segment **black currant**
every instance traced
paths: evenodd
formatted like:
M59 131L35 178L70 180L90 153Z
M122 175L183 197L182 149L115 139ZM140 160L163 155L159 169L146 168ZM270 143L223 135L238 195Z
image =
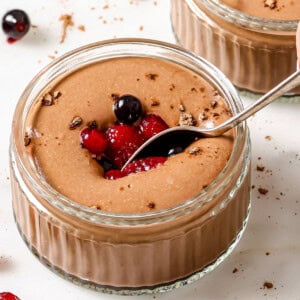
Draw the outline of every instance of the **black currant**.
M121 96L117 99L116 100L113 106L113 108L115 115L117 119L120 123L128 124L132 124L139 119L142 113L142 107L141 103L139 99L132 95L127 94Z
M16 9L8 11L3 17L2 20L2 28L4 32L8 37L10 39L17 40L23 37L28 31L30 27L30 20L28 16L23 10Z

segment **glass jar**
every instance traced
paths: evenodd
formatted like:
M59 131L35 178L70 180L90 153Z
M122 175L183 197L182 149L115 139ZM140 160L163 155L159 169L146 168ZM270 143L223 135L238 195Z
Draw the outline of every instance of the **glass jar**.
M296 70L296 64L297 58L296 54L295 35L298 21L287 21L266 19L249 15L225 5L221 0L175 0L171 2L171 17L173 26L173 30L179 43L186 48L194 52L208 60L219 68L238 88L247 90L253 92L265 93ZM297 88L292 94L299 94L300 88Z
M234 88L224 75L209 63L177 46L156 41L137 39L122 39L100 42L83 47L71 52L56 60L43 70L29 83L16 107L12 129L10 153L13 206L16 222L21 235L32 252L52 270L75 282L104 292L124 294L137 294L167 291L194 281L216 267L233 249L239 240L247 222L250 204L250 148L248 130L244 123L234 129L235 137L232 154L226 166L216 179L196 196L170 208L146 213L132 214L115 213L93 209L74 202L53 189L37 169L24 144L25 126L29 113L35 106L38 96L48 85L71 71L89 64L119 57L151 57L170 61L192 70L200 75L213 85L223 97L234 114L242 110L242 104Z

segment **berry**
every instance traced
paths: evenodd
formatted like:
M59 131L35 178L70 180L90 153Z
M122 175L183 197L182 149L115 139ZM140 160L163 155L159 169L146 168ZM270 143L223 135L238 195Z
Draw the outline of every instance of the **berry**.
M107 171L104 175L105 178L111 180L119 179L120 178L125 176L121 170L117 170L114 169Z
M0 295L0 300L20 300L17 296L9 292L1 292Z
M127 124L132 124L139 119L142 113L142 106L140 100L135 97L131 95L124 95L117 98L113 106L113 109L117 119L120 123Z
M106 153L109 158L110 158L117 168L121 169L121 168L128 159L135 151L144 141L144 140L137 127L124 124L115 125L107 129L106 133L106 137L108 141L108 145Z
M148 139L160 132L168 128L169 128L167 124L165 122L160 116L153 114L147 114L142 118L140 126L140 129L145 139Z
M90 127L83 129L80 134L80 138L82 147L87 149L88 150L93 154L100 155L104 153L106 149L107 145L107 141L105 136L102 132L95 128L88 128Z
M165 157L145 157L147 158L143 158L135 160L127 165L123 170L122 172L124 175L128 175L134 173L140 172L147 171L151 169L155 168L165 162L167 158Z
M23 10L15 9L8 12L3 16L2 21L2 28L5 33L8 37L8 42L13 42L23 37L28 31L30 27L30 20L28 16Z

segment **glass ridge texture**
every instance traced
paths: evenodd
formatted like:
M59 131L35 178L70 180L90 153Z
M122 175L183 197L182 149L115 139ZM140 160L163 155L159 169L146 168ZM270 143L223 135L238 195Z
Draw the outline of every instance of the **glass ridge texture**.
M291 74L296 70L296 56L295 35L298 21L292 20L276 20L263 18L249 15L225 5L221 0L175 0L171 2L171 17L174 34L179 44L205 58L219 68L231 81L236 86L240 89L256 93L265 93ZM289 94L294 95L299 94L300 90L299 87Z
M119 39L92 44L75 50L54 61L37 75L29 84L22 95L16 108L12 128L10 154L14 216L20 233L30 250L45 264L64 277L75 282L103 292L122 294L137 294L167 291L198 279L218 265L233 249L239 240L246 226L250 205L250 144L248 130L244 123L235 128L235 140L232 154L224 170L204 191L174 207L154 212L135 214L121 214L92 209L78 204L60 194L48 184L29 158L24 145L25 124L30 110L36 102L36 98L49 85L82 66L108 59L132 56L158 58L174 62L192 70L203 77L216 87L225 99L234 114L243 109L242 104L235 89L224 75L208 62L177 46L156 41L139 39ZM211 241L212 250L203 249L202 245L204 241ZM226 238L220 239L225 234Z

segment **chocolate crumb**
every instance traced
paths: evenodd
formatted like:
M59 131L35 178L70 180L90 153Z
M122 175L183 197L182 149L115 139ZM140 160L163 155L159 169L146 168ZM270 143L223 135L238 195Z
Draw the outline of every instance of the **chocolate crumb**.
M270 255L270 252L266 252L265 255L268 256Z
M185 108L183 104L180 104L178 108L180 112L185 112Z
M215 117L219 117L221 115L218 113L213 113L212 116Z
M73 130L81 125L83 121L81 117L77 116L75 116L72 120L69 125L69 129Z
M83 25L78 25L77 29L84 32L85 30L85 26Z
M158 74L150 73L149 73L145 75L148 79L152 80L156 80L156 79L158 76Z
M269 141L273 138L272 137L268 135L269 136L265 136L265 139Z
M155 203L153 202L149 202L147 206L149 207L147 208L154 209L155 207Z
M54 93L50 92L44 95L41 101L41 104L44 106L50 106L54 104L54 100L58 99L61 95L61 92L59 91L56 91L52 92Z
M62 32L61 37L60 43L63 43L66 37L67 28L70 26L73 26L74 24L72 19L72 15L66 14L65 15L61 15L59 19L59 20L63 22Z
M31 139L28 134L29 133L25 133L24 140L24 145L25 147L29 145L30 145L31 141Z
M152 107L157 106L161 105L160 104L159 100L153 98L152 100L151 98L151 104L150 104Z
M263 195L265 195L269 192L268 189L267 189L260 187L259 189L258 187L258 192Z
M257 165L256 170L262 172L266 169L264 168L266 167L262 166Z
M273 9L277 8L277 0L264 0L264 6L266 7L270 7L268 8Z
M274 287L273 283L266 281L265 281L263 285L263 289L264 288L270 289Z
M173 84L172 83L169 89L171 91L173 91L175 89L175 85Z
M200 112L198 119L199 117L199 120L203 121L208 119L208 116L204 113L206 112L202 112L201 114Z
M101 210L101 206L99 205L92 205L94 206L90 206L90 208L97 209L97 210Z
M91 129L96 129L98 126L96 121L94 120L90 122L86 125Z
M235 267L232 272L233 273L239 272L237 271L239 270Z
M111 96L114 101L116 101L120 98L120 94L116 93L112 93Z
M189 154L194 155L196 155L201 152L201 148L196 146L194 148L193 146L190 150L189 148Z
M192 87L191 90L191 92L197 92L197 89L194 87Z
M211 108L213 108L213 109L217 107L218 102L216 100L212 100L210 103Z
M192 114L184 112L181 112L180 114L179 121L179 125L182 126L186 125L188 126L192 126L196 124L194 123L196 123L194 118L193 118Z

